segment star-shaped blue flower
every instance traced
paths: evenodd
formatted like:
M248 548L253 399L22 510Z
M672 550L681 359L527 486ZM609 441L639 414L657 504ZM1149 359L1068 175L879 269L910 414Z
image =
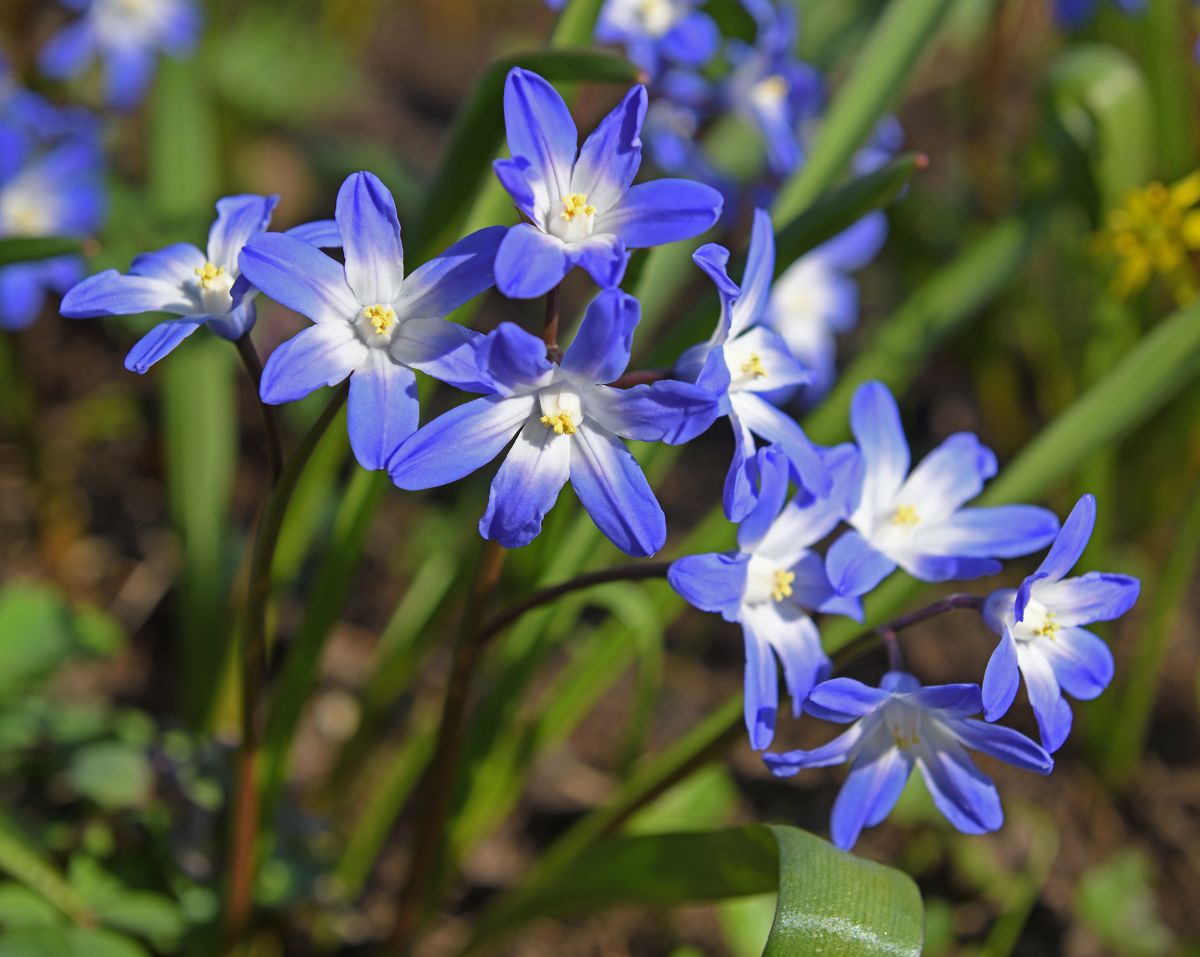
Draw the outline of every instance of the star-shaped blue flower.
M663 546L666 534L665 517L642 471L621 438L681 444L708 428L716 414L716 401L710 392L687 383L666 381L624 390L605 385L620 377L629 360L634 328L641 315L637 300L619 290L605 290L591 302L574 340L557 365L548 356L545 342L511 323L502 324L477 346L478 362L491 394L458 407L427 424L400 446L389 467L394 483L404 489L426 489L455 481L484 466L516 438L492 483L487 509L478 526L482 535L507 547L525 546L539 534L543 519L568 481L597 526L618 547L630 555L650 555Z
M1023 674L1043 746L1052 753L1064 743L1072 726L1072 712L1062 692L1084 701L1097 697L1110 683L1114 668L1112 655L1104 641L1082 626L1120 617L1135 604L1140 588L1138 579L1123 575L1093 572L1074 578L1065 577L1082 555L1094 527L1096 508L1094 497L1086 494L1077 503L1038 569L1016 589L1000 589L989 596L983 610L985 621L1001 638L987 666L983 684L983 699L986 720L995 721L1010 709Z
M805 768L850 764L850 772L835 802L831 822L832 841L845 850L852 848L863 828L880 824L893 809L914 767L919 769L937 808L961 833L980 834L998 830L1004 819L998 792L991 780L976 767L966 749L978 750L1009 764L1045 775L1053 769L1053 758L1037 744L1011 729L971 718L983 709L979 685L955 684L923 687L909 673L894 671L887 674L877 689L848 678L835 678L816 687L805 704L806 712L824 720L853 725L844 733L820 748L764 755L766 763L777 776L790 776Z
M576 265L583 267L602 288L617 286L623 278L630 249L654 246L694 237L715 224L723 207L720 193L708 186L687 180L663 179L631 186L641 163L641 130L647 108L646 88L636 85L579 148L577 131L565 102L544 77L516 67L506 77L504 111L511 158L495 161L495 173L514 200L525 221L508 230L495 261L496 285L504 295L516 298L533 298L551 291Z
M692 258L716 284L721 303L721 315L711 339L684 352L676 366L680 375L712 390L722 400L722 413L727 416L734 431L735 451L725 482L723 501L726 514L733 521L741 521L755 504L757 477L756 438L781 444L803 485L820 496L829 492L830 479L818 453L801 428L791 417L765 399L763 394L807 384L811 380L808 371L795 359L778 333L762 324L770 294L774 267L774 238L769 214L764 210L756 211L742 287L733 282L726 270L730 252L720 245L709 244L699 248Z
M865 462L861 501L849 520L853 528L831 545L827 559L831 580L844 592L865 593L899 566L915 578L931 582L982 577L1001 570L997 559L1023 556L1050 543L1058 529L1058 519L1048 510L1033 506L1013 505L984 508L963 508L965 503L979 494L986 480L997 472L996 456L971 433L955 433L936 448L910 473L910 453L894 398L884 384L872 381L858 388L851 406L851 427Z
M481 335L444 318L464 303L493 285L492 262L504 229L496 226L472 233L406 276L400 226L392 195L375 175L361 171L348 177L338 193L335 216L346 263L341 264L301 238L275 233L258 235L244 248L239 261L248 281L281 304L309 318L314 324L272 352L263 371L261 400L274 405L294 401L322 386L334 385L349 377L348 428L354 454L364 469L382 469L399 444L416 430L419 417L416 370L466 390L483 391L473 352Z
M135 257L127 275L112 268L85 279L68 292L61 305L61 313L72 320L163 311L180 317L158 324L133 347L126 357L126 369L142 374L203 325L232 342L251 330L256 316L253 299L257 292L242 276L238 257L245 243L268 227L277 196L237 195L217 200L217 218L210 229L206 253L190 243L179 243ZM331 223L320 222L296 228L292 233L309 241L335 245L340 241Z
M833 483L831 494L819 498L803 490L787 503L790 467L779 446L770 446L759 451L762 486L757 505L739 526L737 552L692 555L674 561L668 572L669 583L689 603L702 610L716 613L742 626L746 652L744 715L751 744L756 750L768 747L773 737L778 707L777 657L782 666L794 714L799 716L803 702L816 683L827 675L830 665L809 611L844 614L861 620L862 612L858 598L838 594L830 584L821 557L810 549L850 513L859 477L859 455L851 445L829 449L825 457Z
M82 16L53 37L40 54L39 66L46 75L57 78L77 76L94 60L103 62L105 94L108 104L119 109L133 108L141 101L153 77L159 52L178 57L186 56L192 51L200 31L199 12L190 0L62 0L64 6L82 12Z

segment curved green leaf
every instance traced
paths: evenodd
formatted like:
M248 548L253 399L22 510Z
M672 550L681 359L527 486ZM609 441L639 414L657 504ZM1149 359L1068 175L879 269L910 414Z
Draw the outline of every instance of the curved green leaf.
M0 239L0 267L17 263L40 260L64 255L77 254L82 251L83 241L77 238L65 237L10 237Z
M813 835L791 827L754 825L710 831L628 836L587 849L567 865L506 896L482 917L468 951L476 950L536 918L586 913L618 905L671 906L778 892L775 919L763 957L818 955L829 957L873 957L877 955L919 955L924 937L921 895L909 877L896 870L845 853Z

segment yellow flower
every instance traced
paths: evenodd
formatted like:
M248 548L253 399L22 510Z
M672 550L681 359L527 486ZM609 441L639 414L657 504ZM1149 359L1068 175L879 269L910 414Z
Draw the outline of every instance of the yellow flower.
M1200 169L1169 187L1157 181L1130 193L1121 206L1111 211L1106 224L1096 238L1095 246L1098 253L1113 264L1112 293L1119 299L1126 299L1141 290L1157 275L1166 282L1179 304L1188 304L1200 294L1200 276L1190 255L1200 249Z

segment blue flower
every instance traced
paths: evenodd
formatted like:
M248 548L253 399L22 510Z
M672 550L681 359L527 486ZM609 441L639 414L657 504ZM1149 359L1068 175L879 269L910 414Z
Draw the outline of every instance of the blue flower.
M493 285L492 262L504 229L498 226L474 232L405 277L401 231L392 195L375 175L361 171L348 177L339 191L335 214L345 258L344 266L301 237L272 233L255 236L240 254L241 270L248 281L276 301L315 323L273 351L264 368L260 398L271 405L294 401L320 387L334 385L349 377L348 428L354 454L364 469L381 469L397 446L417 429L419 414L415 369L466 390L483 391L473 352L480 335L443 317Z
M866 464L861 499L849 523L854 527L832 545L826 558L831 579L840 590L865 594L899 565L913 577L931 582L982 577L1000 571L998 559L1026 555L1050 543L1059 526L1053 513L1034 506L1012 505L987 508L962 508L965 503L979 494L986 480L997 472L996 457L971 433L955 433L936 448L910 473L910 453L894 398L883 383L868 382L858 388L851 407L851 426Z
M982 688L985 718L992 722L1005 714L1011 706L1023 674L1043 746L1052 753L1062 745L1071 730L1072 714L1062 692L1085 701L1097 697L1110 683L1114 668L1112 655L1104 641L1081 626L1122 616L1137 601L1140 582L1129 576L1092 572L1076 578L1065 578L1087 545L1095 522L1095 499L1087 494L1078 501L1037 571L1024 580L1018 590L1003 589L989 595L983 611L985 621L1002 638L988 663Z
M222 198L216 204L217 218L210 229L206 253L189 243L179 243L135 257L127 275L112 268L90 277L73 287L62 300L61 313L68 318L81 319L164 311L180 317L160 323L135 344L126 358L126 369L142 374L203 325L232 342L247 334L255 322L254 290L240 273L238 256L247 241L267 228L278 197L243 195ZM338 243L327 223L315 223L293 231L318 241Z
M198 12L191 0L63 0L64 5L82 12L82 16L53 37L40 54L39 66L49 77L60 78L77 76L94 60L103 62L105 97L110 106L120 109L132 108L141 100L153 76L159 51L175 56L186 56L193 48L201 27Z
M0 237L86 236L98 227L105 211L100 159L93 140L74 135L47 149L40 149L27 135L9 123L0 123ZM0 267L0 329L19 329L30 325L40 312L48 291L62 292L71 287L85 272L79 256L69 255Z
M755 216L742 287L732 282L726 270L730 251L713 243L699 248L692 258L716 284L721 302L721 316L711 340L687 350L676 365L680 375L711 389L722 399L722 413L729 418L735 437L735 452L726 480L723 499L726 515L735 522L745 517L754 504L757 480L756 437L781 444L804 486L817 494L828 494L830 477L812 443L793 419L764 399L762 394L810 382L808 371L794 358L780 336L762 323L770 293L774 267L774 238L769 214L759 209Z
M618 547L630 555L650 555L662 547L666 536L665 517L642 471L620 438L680 444L708 428L716 414L716 401L708 391L686 383L668 381L621 390L604 385L620 377L629 360L633 332L641 314L637 300L619 290L605 290L591 302L573 342L557 365L549 359L545 342L513 324L505 322L478 344L478 362L491 394L459 406L424 426L400 446L389 467L393 482L403 489L423 489L443 485L472 473L497 456L516 437L492 483L487 509L479 524L481 535L510 548L526 545L539 534L542 522L568 478L579 500L603 533Z
M816 116L824 103L826 86L818 70L794 58L793 51L796 36L795 13L789 6L765 0L743 0L743 4L757 22L757 37L753 46L731 42L730 55L735 67L727 80L726 96L732 108L757 127L763 139L770 168L777 175L786 176L800 165L803 155L799 133L802 124Z
M511 159L495 161L496 175L513 198L525 221L508 230L495 262L496 285L504 295L528 299L549 292L578 264L602 287L617 286L623 277L630 249L659 245L696 236L717 222L723 202L719 193L706 185L685 180L664 179L631 186L641 162L641 131L647 104L645 87L635 86L579 148L576 128L564 101L544 78L520 68L510 71L505 85L504 110Z
M765 762L777 776L791 776L801 769L850 763L850 772L834 804L831 823L832 841L846 851L853 847L862 829L882 823L894 806L915 766L919 769L937 808L961 833L973 834L993 832L1004 823L999 796L993 782L976 767L966 749L978 750L1014 766L1048 775L1054 766L1052 757L1034 742L1014 730L970 718L982 710L980 687L971 683L923 687L908 673L894 671L885 675L878 690L848 678L835 678L818 686L805 704L805 711L826 721L853 724L846 732L816 750L764 755Z
M1096 15L1100 0L1054 0L1054 16L1060 25L1068 29L1074 29L1084 26ZM1127 15L1141 15L1147 8L1147 0L1114 0L1117 9Z
M721 34L712 18L698 10L701 0L606 0L599 16L595 37L599 42L621 44L625 49L629 60L653 77L657 76L664 65L699 67L708 62L718 50Z
M834 479L832 494L818 498L803 490L786 506L790 468L778 445L759 451L762 485L757 505L738 528L738 552L692 555L673 562L668 572L669 583L691 605L742 625L746 651L744 713L752 747L762 750L772 742L778 705L776 656L781 663L795 716L812 688L829 673L830 662L823 650L817 628L807 613L811 610L848 615L862 620L861 606L856 597L837 594L828 580L822 559L810 549L849 514L860 467L858 453L849 445L827 450L827 466Z
M872 260L885 241L888 221L882 212L868 215L842 233L796 260L776 281L769 300L765 322L781 336L790 351L811 373L811 381L805 395L810 399L824 395L836 377L836 337L852 330L857 322L859 311L857 283L851 274Z

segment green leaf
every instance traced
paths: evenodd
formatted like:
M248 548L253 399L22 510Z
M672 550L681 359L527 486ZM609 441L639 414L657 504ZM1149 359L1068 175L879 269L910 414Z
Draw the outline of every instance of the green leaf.
M148 952L133 940L107 931L76 928L25 928L0 935L0 957L149 957Z
M54 865L30 842L13 821L6 816L0 816L0 870L6 873L56 908L76 923L88 924L94 921L86 902L64 879Z
M631 836L612 840L588 849L569 864L507 895L481 917L470 951L539 917L570 915L630 904L658 907L717 901L778 891L775 919L763 957L818 954L830 957L867 957L871 955L919 955L922 941L922 909L919 893L909 877L897 871L847 854L815 836L790 827L757 825L710 831Z
M166 58L158 64L151 107L148 183L151 203L159 218L190 230L203 230L211 216L212 205L219 194L221 165L218 153L216 119L208 86L198 61Z
M551 40L551 45L558 48L580 46L586 46L591 43L604 0L571 0L563 8L555 25Z
M185 931L185 924L175 903L167 897L153 892L131 889L90 857L79 855L72 859L69 871L69 881L99 919L109 927L134 934L151 941L157 950L174 950Z
M776 222L788 222L809 207L850 166L853 155L868 138L878 120L901 96L921 55L941 24L953 0L891 0L861 52L849 78L835 96L805 163L781 189L773 209Z
M82 252L83 244L82 239L67 237L8 237L0 239L0 267L12 264L45 259L65 255L74 255Z
M1081 921L1101 939L1108 951L1121 957L1161 957L1178 952L1175 937L1160 919L1152 881L1155 867L1144 853L1133 848L1123 848L1106 861L1091 868L1081 877L1075 896L1075 910Z
M104 741L83 747L73 755L67 770L67 779L73 789L81 795L108 809L143 807L153 794L154 776L147 756L141 749L119 742Z
M63 918L61 912L41 896L18 884L8 883L0 885L0 926L9 929L28 927L44 927L61 925Z

